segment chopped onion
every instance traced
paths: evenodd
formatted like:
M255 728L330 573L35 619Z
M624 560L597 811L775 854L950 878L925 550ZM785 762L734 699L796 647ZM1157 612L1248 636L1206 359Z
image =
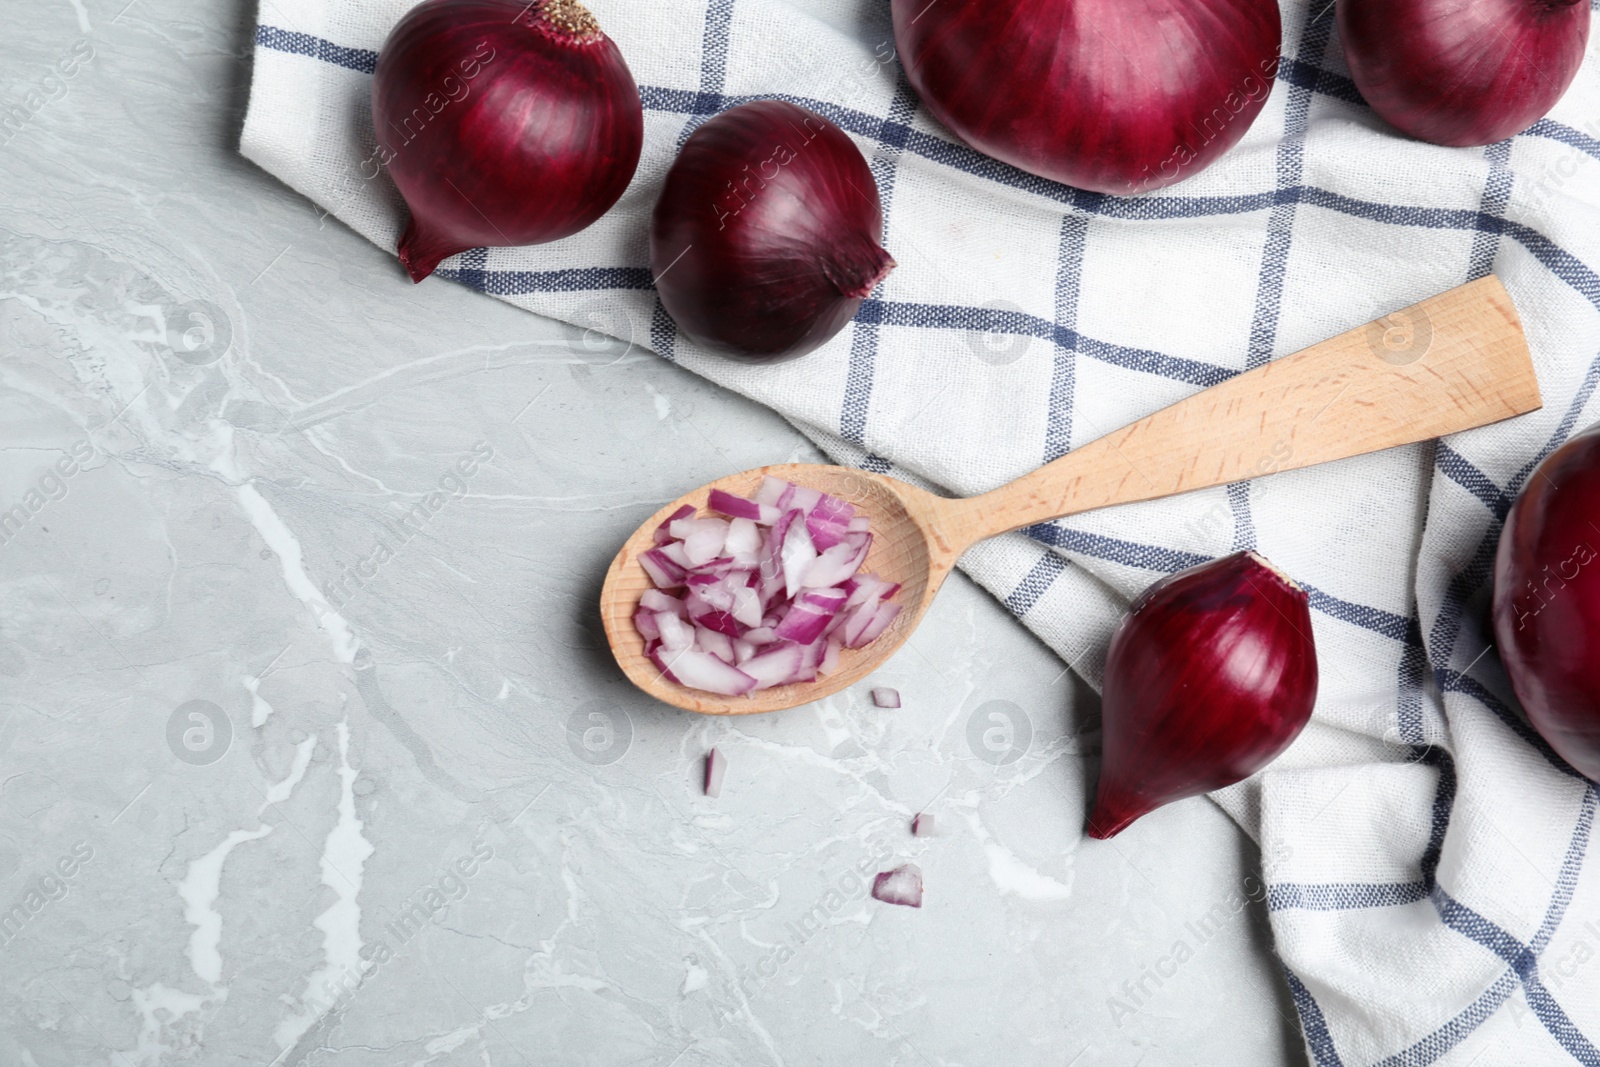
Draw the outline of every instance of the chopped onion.
M801 585L812 588L826 588L839 585L853 577L868 553L871 541L871 534L845 534L843 540L822 552L807 566L801 579Z
M890 625L901 609L901 605L889 603L878 603L874 605L875 611L874 617L855 641L847 647L860 648L874 640Z
M791 484L786 481L769 475L765 477L754 498L755 503L772 506L776 506L778 501Z
M786 526L780 553L786 595L792 599L804 583L804 579L819 556L804 523L798 520L803 516L799 510L792 510L786 514L790 520Z
M826 646L821 663L818 666L818 673L824 675L832 673L837 667L842 646L841 642L836 638L830 637L826 642Z
M698 567L720 557L725 545L729 527L727 520L706 518L702 519L680 519L670 524L670 531L674 537L683 540L684 552L691 566Z
M730 696L813 679L837 670L843 649L859 649L885 632L901 608L890 601L901 587L860 570L872 546L870 522L846 501L768 475L751 500L713 489L708 502L715 515L698 516L688 504L675 510L653 533L654 547L638 557L653 586L643 594L633 620L649 654L666 677L679 684Z
M670 531L671 523L694 516L695 510L692 505L685 504L676 509L670 516L658 526L653 536L654 542L658 545L666 544L674 539Z
M710 491L709 503L710 508L732 518L748 520L770 526L776 522L781 512L777 507L742 498L718 489L714 489Z
M634 623L639 632L649 641L659 641L661 636L659 629L654 620L655 613L641 609L634 613Z
M747 556L754 560L761 546L761 535L755 521L747 518L735 517L730 521L726 547L727 551L741 557Z
M825 495L806 517L807 528L815 546L820 550L826 550L838 544L850 530L849 525L852 520L854 509L852 505Z
M762 619L762 606L760 598L756 590L748 586L736 588L733 593L734 602L730 612L737 623L750 628L758 627Z
M923 890L922 873L916 865L909 863L895 869L877 874L871 891L874 898L887 903L920 908L922 904Z
M655 617L655 622L664 647L669 650L682 650L691 648L694 643L694 631L676 615L658 611Z
M763 689L793 681L802 680L805 673L805 647L787 642L781 646L754 656L741 665L740 669L756 680L755 690Z
M640 561L654 584L659 590L684 586L688 576L687 570L658 549L653 549L641 555Z
M663 647L655 650L651 655L653 661L666 677L680 684L722 695L742 695L755 689L755 681L751 676L708 653L691 647L676 649L668 647L663 641ZM658 615L658 623L667 616Z
M697 624L695 628L695 642L702 648L730 665L735 663L735 658L732 640L727 634Z
M877 600L870 600L858 605L845 617L841 636L846 646L853 648L862 643L861 639L867 628L876 621L879 604Z
M846 594L837 588L818 591L804 591L792 604L790 610L775 630L775 635L778 639L794 641L808 646L822 636L825 629L846 599Z
M809 514L820 502L823 495L819 491L806 487L799 486L793 483L787 483L777 502L777 506L781 509L796 509Z
M871 689L871 697L876 707L890 709L897 709L901 707L900 695L896 689L885 687Z
M913 836L920 837L930 837L936 834L935 816L927 813L920 813L913 818L912 829Z
M726 767L726 759L713 747L707 754L704 767L703 788L704 795L714 798L719 797Z
M646 610L659 612L663 611L676 614L684 613L685 606L682 600L659 590L647 590L641 596L640 607Z

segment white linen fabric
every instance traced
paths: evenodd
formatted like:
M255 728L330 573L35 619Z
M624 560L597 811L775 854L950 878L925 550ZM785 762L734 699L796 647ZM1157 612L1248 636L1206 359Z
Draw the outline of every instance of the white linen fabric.
M1089 194L1014 171L961 146L920 107L894 56L887 0L598 0L590 6L628 59L644 98L647 141L637 175L617 207L584 233L544 247L478 249L447 260L439 274L542 314L631 340L780 412L840 462L898 474L958 495L985 491L1196 390L1493 270L1519 306L1543 388L1543 411L1453 438L1036 527L974 548L961 565L1094 684L1107 638L1128 600L1159 576L1241 548L1256 548L1310 588L1323 683L1312 725L1272 768L1216 798L1262 845L1275 941L1317 1065L1600 1062L1600 871L1585 863L1597 794L1523 723L1490 643L1486 614L1492 556L1504 513L1537 461L1600 414L1600 62L1592 55L1555 111L1524 134L1483 149L1445 149L1402 138L1366 108L1344 70L1329 0L1284 0L1283 61L1264 112L1221 162L1172 188L1131 199ZM773 95L821 112L855 138L880 184L887 247L900 264L837 338L802 361L754 368L696 351L658 306L647 267L647 220L665 171L689 131L727 106ZM407 216L392 184L374 169L369 94L375 52L410 0L262 0L243 153L386 250L394 248Z

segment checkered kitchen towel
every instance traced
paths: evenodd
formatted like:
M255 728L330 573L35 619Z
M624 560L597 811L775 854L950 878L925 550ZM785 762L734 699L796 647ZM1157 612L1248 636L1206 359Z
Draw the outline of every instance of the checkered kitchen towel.
M1491 559L1502 518L1535 463L1600 413L1600 62L1592 55L1564 100L1529 132L1484 149L1444 149L1400 138L1368 111L1345 74L1327 0L1284 0L1284 63L1267 107L1242 142L1214 167L1170 189L1130 200L1085 193L1014 171L959 145L922 110L893 57L887 0L597 0L591 7L628 59L644 97L647 141L636 178L619 205L586 232L551 246L465 252L438 273L531 310L630 339L783 413L840 461L907 476L961 495L982 492L1198 389L1492 270L1519 304L1547 402L1543 412L1441 441L1032 528L974 549L962 566L1092 682L1107 636L1128 599L1161 575L1243 547L1258 548L1310 587L1323 684L1313 724L1272 770L1217 797L1272 857L1269 901L1277 948L1316 1064L1600 1063L1600 925L1600 860L1585 864L1597 795L1521 722L1484 625ZM678 145L708 115L766 95L786 98L824 114L857 139L881 187L886 245L900 265L831 344L797 362L757 369L709 357L681 338L656 302L647 268L647 216ZM409 0L263 0L243 153L386 249L394 249L405 215L392 185L363 177L373 146L368 99L375 52Z

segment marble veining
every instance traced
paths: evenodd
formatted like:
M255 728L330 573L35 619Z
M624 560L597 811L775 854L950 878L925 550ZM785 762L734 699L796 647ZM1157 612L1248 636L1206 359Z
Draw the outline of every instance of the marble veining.
M0 145L0 877L0 1065L66 1065L727 1064L1274 1064L1304 1061L1258 907L1232 914L1138 1010L1117 1009L1118 990L1242 885L1259 860L1231 822L1202 800L1165 809L1113 843L1085 842L1080 831L1099 743L1095 696L987 596L957 575L907 648L862 686L780 715L703 719L653 703L626 684L609 658L593 605L614 547L662 502L731 470L821 457L782 420L647 353L557 325L435 279L412 287L393 260L236 155L255 11L234 3L70 0L13 10L0 51L17 95L81 40L94 55ZM924 908L889 907L867 894L873 873L909 861L925 872ZM729 758L721 797L701 796L696 777L711 745ZM871 685L897 687L903 709L874 708ZM935 836L910 836L918 812L936 816Z

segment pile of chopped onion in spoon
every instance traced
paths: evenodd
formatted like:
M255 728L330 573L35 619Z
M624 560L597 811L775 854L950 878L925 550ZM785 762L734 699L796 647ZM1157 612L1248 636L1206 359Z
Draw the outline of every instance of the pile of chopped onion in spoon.
M639 557L655 588L645 591L633 618L651 659L668 679L691 688L731 696L813 679L836 669L841 650L862 648L885 631L902 607L889 601L901 587L860 571L872 541L868 519L846 501L768 475L752 500L713 489L708 504L720 517L697 518L690 504L677 509L654 533L655 547Z

